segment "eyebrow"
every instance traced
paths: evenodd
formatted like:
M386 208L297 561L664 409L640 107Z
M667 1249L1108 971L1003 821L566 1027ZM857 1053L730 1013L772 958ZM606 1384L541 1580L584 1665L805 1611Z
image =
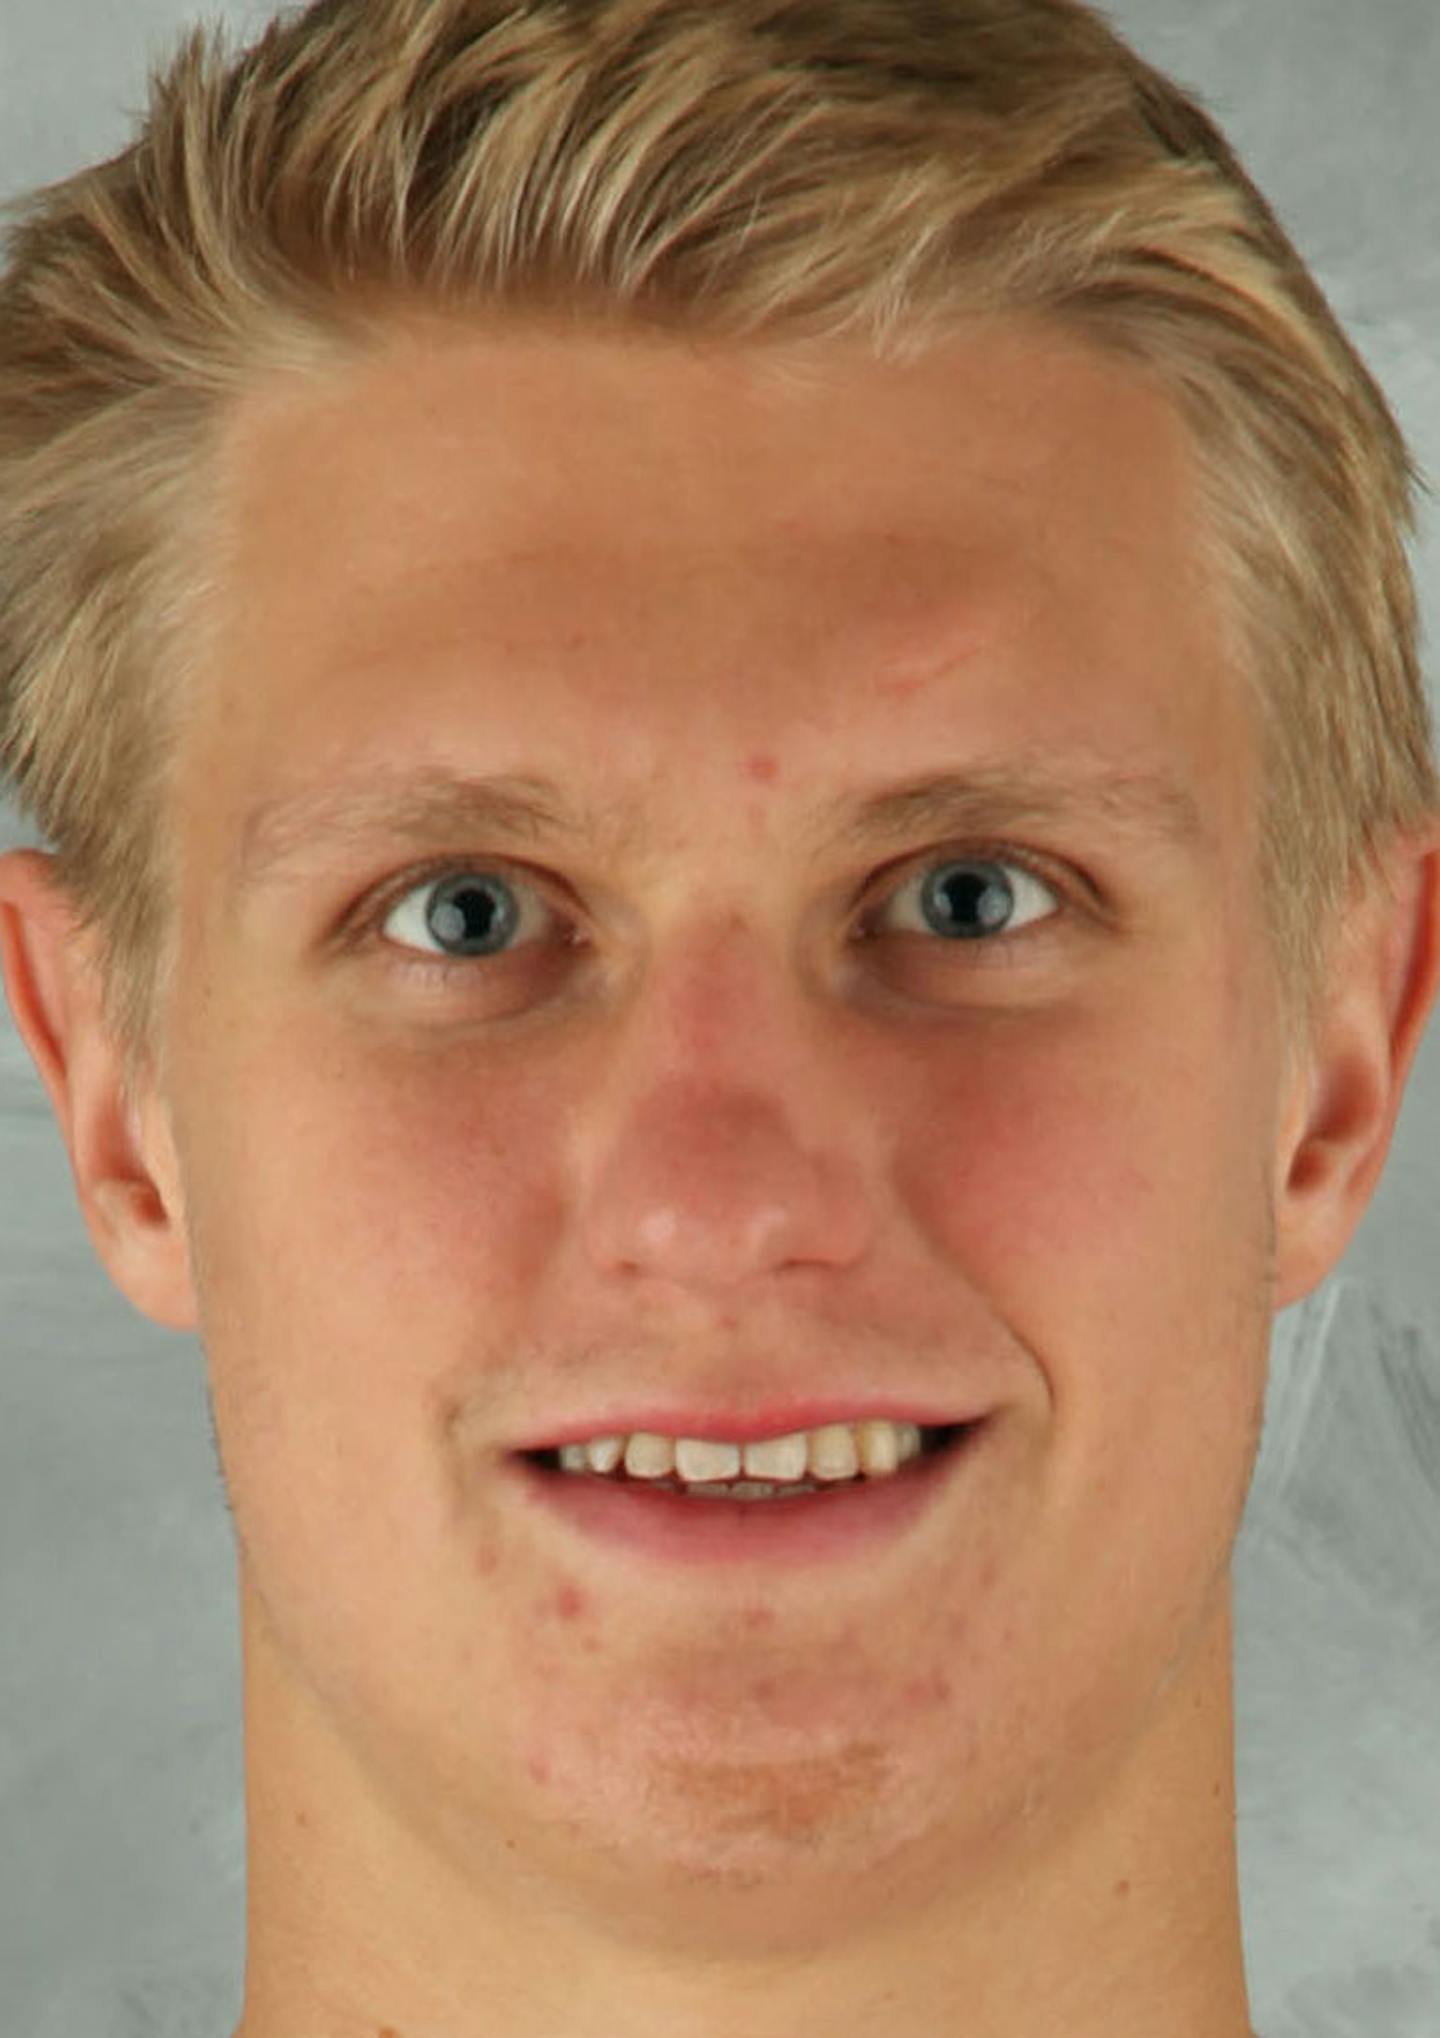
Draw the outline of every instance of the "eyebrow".
M237 890L254 891L333 853L361 850L379 839L424 843L468 833L541 844L553 842L633 854L647 844L643 818L634 808L578 804L554 781L536 774L476 775L442 766L408 768L386 765L302 785L256 805L244 822L237 862ZM981 832L1017 826L1098 822L1109 829L1196 854L1209 838L1197 803L1189 788L1164 771L1058 764L1051 755L985 760L816 804L802 816L801 838L813 853L838 849L879 850L923 832Z

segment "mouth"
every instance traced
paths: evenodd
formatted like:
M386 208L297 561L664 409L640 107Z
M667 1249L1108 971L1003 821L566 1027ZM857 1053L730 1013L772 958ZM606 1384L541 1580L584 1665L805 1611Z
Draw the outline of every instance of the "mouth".
M519 1450L511 1455L543 1471L567 1478L593 1478L609 1485L632 1485L660 1491L689 1491L689 1483L674 1474L659 1479L638 1477L629 1473L622 1464L610 1473L571 1473L562 1468L560 1447ZM920 1450L916 1462L938 1455L952 1448L969 1432L979 1427L978 1422L957 1423L920 1428ZM852 1480L835 1482L835 1489L857 1483ZM797 1482L806 1490L813 1490L809 1482Z
M614 1555L637 1556L651 1566L757 1565L766 1571L875 1554L916 1535L921 1522L953 1488L959 1505L965 1488L974 1488L977 1468L988 1455L992 1433L1003 1427L990 1418L921 1430L921 1449L892 1473L839 1479L783 1497L737 1498L724 1487L692 1488L677 1480L561 1469L558 1448L513 1451L507 1459L517 1498L547 1534L553 1529Z

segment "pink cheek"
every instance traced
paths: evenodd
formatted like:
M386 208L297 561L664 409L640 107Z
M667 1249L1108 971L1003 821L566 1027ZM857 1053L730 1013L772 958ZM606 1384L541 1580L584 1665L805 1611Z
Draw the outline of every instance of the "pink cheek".
M555 1088L505 1073L500 1080L486 1067L483 1047L476 1046L464 1066L455 1057L421 1088L409 1086L409 1103L398 1096L385 1110L378 1157L367 1170L363 1158L346 1172L384 1211L388 1236L398 1220L408 1227L407 1257L417 1252L453 1278L456 1250L489 1261L508 1257L512 1239L526 1232L551 1192L542 1187L557 1166ZM484 1213L484 1227L477 1230L477 1213ZM397 1188L405 1193L397 1209Z
M1109 1096L1092 1072L1085 1082L1068 1075L1046 1080L1043 1071L998 1057L992 1070L975 1069L914 1122L905 1161L910 1192L929 1209L931 1226L943 1234L974 1243L978 1239L1010 1251L1045 1243L1052 1249L1067 1238L1087 1241L1099 1226L1136 1223L1136 1208L1154 1191L1129 1093L1120 1086Z

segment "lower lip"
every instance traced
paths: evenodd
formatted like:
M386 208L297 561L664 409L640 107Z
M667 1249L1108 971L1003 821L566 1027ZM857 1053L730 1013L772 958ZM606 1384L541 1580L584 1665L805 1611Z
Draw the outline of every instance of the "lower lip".
M983 1420L969 1427L946 1449L914 1459L895 1474L839 1484L831 1491L771 1502L696 1498L630 1481L553 1471L519 1458L510 1461L532 1499L570 1527L596 1541L632 1549L653 1560L685 1564L804 1564L874 1551L914 1528L953 1478L964 1477L989 1423Z

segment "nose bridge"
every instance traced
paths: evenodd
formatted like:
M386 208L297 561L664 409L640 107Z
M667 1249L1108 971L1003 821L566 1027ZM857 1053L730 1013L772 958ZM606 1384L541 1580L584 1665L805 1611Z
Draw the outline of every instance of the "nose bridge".
M619 1044L590 1121L594 1166L588 1187L587 1242L597 1267L643 1272L691 1286L730 1287L795 1262L849 1264L865 1250L871 1225L860 1158L865 1125L843 1073L815 1054L821 1020L800 986L738 913L717 933L655 962L614 1037Z

